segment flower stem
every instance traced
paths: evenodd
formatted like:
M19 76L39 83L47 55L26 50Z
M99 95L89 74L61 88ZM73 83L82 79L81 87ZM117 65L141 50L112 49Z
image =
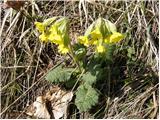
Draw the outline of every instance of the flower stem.
M82 72L79 62L79 60L78 62L73 51L71 43L69 43L69 47L71 55L75 63L78 67L79 71Z

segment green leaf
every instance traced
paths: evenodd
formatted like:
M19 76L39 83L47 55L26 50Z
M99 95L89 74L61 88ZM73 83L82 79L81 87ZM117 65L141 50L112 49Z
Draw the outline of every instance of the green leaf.
M77 79L79 78L79 74L80 74L78 70L74 70L76 71L73 71L70 79L64 83L66 89L72 89L73 88L76 83L77 85Z
M91 85L96 82L97 76L96 78L96 73L94 76L91 72L87 72L83 75L82 79L84 80L85 84L87 84Z
M49 72L46 76L45 79L52 82L56 83L65 82L69 80L71 76L73 69L71 68L62 68L62 66L58 66L58 67Z
M100 67L102 66L101 65L96 63L101 62L97 60L92 58L88 64L87 65L86 72L87 70L87 72L83 74L82 79L84 82L84 84L92 85L96 83L96 81L100 80L102 78L103 74L102 74L104 69Z
M91 109L92 106L96 105L96 104L98 101L98 94L94 88L93 88L89 85L81 85L80 87L79 85L77 92L76 91L76 96L75 103L80 112L89 111L87 110Z

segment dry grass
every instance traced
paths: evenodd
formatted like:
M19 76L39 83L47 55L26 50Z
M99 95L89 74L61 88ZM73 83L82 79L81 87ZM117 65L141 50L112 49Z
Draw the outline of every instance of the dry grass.
M76 41L76 36L83 33L85 29L89 25L100 16L106 18L115 23L119 31L126 34L125 40L121 42L118 49L116 50L113 64L110 70L111 77L110 80L99 85L99 89L102 94L96 109L80 114L73 104L70 108L68 118L117 118L158 118L159 95L158 90L159 86L158 81L158 66L159 32L158 27L159 20L158 16L159 10L158 6L160 2L156 1L132 1L128 2L122 1L117 2L113 1L105 1L93 2L90 0L87 2L81 1L41 1L33 3L29 3L25 7L25 12L30 14L33 19L42 20L42 19L60 15L69 17L71 25L70 33L72 41ZM25 118L22 113L24 112L28 104L32 103L39 94L43 94L44 89L47 89L51 84L44 80L44 77L47 72L59 62L64 61L64 57L58 54L55 45L49 43L45 44L40 43L36 34L33 21L29 19L19 12L12 9L5 10L1 9L1 27L0 31L1 39L1 50L0 48L1 57L1 118ZM130 57L127 56L127 51L129 47L134 51Z

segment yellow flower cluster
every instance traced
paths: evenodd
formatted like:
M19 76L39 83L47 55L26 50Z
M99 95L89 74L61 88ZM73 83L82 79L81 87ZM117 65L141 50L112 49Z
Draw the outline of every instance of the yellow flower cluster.
M46 28L45 24L44 24L40 22L35 22L35 25L37 29L41 34L39 37L39 39L43 42L47 42L49 41L57 45L58 45L58 51L63 54L65 54L69 52L69 50L68 45L65 45L64 40L63 33L62 35L61 31L59 31L57 26L53 24L54 25L49 26L51 27L47 29L49 30L45 30Z
M121 38L122 40L124 36L122 34L115 31L116 32L112 32L112 34L110 34L106 37L104 38L101 32L100 33L100 29L96 28L87 36L79 36L78 39L79 43L83 44L87 47L91 45L95 45L96 47L95 51L99 53L102 53L106 51L105 43L106 44L115 43L121 40Z

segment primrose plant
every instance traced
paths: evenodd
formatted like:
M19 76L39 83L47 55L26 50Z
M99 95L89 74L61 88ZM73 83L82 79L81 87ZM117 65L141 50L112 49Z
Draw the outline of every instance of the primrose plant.
M106 78L105 75L105 68L104 63L106 64L110 62L112 60L112 56L115 48L115 44L124 38L124 35L118 32L117 33L116 27L114 24L107 20L102 18L99 18L90 25L85 32L85 34L77 37L77 41L75 44L71 44L71 41L69 37L69 20L65 17L53 17L48 19L47 19L42 22L35 22L35 25L40 34L39 37L40 41L45 42L50 42L57 45L58 49L58 52L63 55L65 54L69 54L72 56L73 60L77 66L78 69L72 68L68 68L64 67L61 65L50 71L48 73L45 78L50 81L54 83L61 83L65 84L66 87L72 88L72 90L75 90L75 94L76 96L75 100L75 104L79 110L81 112L90 110L92 106L96 105L98 101L99 93L96 88L96 84L100 80Z

